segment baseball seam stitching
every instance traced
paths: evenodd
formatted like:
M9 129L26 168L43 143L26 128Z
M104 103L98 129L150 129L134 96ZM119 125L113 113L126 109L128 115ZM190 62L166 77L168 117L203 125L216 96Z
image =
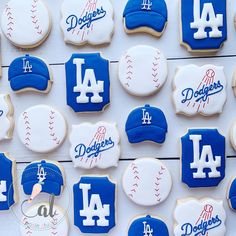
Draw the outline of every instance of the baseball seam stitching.
M159 88L160 84L161 83L158 83L159 78L158 77L159 62L160 58L160 53L157 49L156 54L154 57L154 60L152 64L152 73L153 83L154 81L156 83L155 87Z
M130 190L130 193L127 195L131 198L133 198L135 193L136 193L139 186L139 183L140 179L138 167L137 165L134 164L136 163L132 163L131 166L133 177L133 181L134 181Z
M14 21L12 10L11 6L10 8L9 5L6 5L6 7L5 11L8 22L7 25L7 37L8 35L11 39L13 30L14 23L13 19Z
M38 0L33 0L31 6L31 11L30 9L31 15L31 19L34 26L35 31L36 29L37 34L42 35L42 31L43 31L38 22L39 22L39 20L37 16L37 8Z
M24 142L25 146L29 146L31 141L31 126L28 114L29 113L25 112L23 113L23 117L25 128L25 137Z
M29 229L31 229L29 225L29 223L27 217L24 217L23 220L23 222L22 222L24 226L26 233L26 235L32 235L32 231Z
M58 218L55 216L58 216L57 211L55 211L55 215L52 217L51 226L52 232L51 230L51 235L57 235L58 233L57 226L58 222Z
M162 165L161 168L157 175L155 179L155 186L154 190L155 188L155 192L154 194L156 198L157 202L158 202L160 203L162 199L161 200L160 186L160 182L162 178L163 173L164 174L165 169Z
M130 86L128 81L133 79L133 62L131 56L127 54L125 57L126 65L126 81L125 85L128 87Z
M57 145L58 145L62 142L61 141L56 135L55 126L54 128L55 120L55 111L51 110L49 114L49 128L48 126L49 130L49 134L51 137L53 142Z

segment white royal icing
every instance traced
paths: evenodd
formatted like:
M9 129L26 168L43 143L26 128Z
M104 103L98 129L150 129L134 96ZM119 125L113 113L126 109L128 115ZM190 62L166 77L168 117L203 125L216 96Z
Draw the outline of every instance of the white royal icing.
M176 222L174 230L174 236L183 236L187 235L192 236L198 235L219 236L224 236L226 231L225 222L226 218L226 214L223 205L223 201L219 201L211 199L206 199L198 200L189 198L191 199L185 199L177 201L177 205L174 213L174 217Z
M13 125L14 127L13 120L13 107L11 103L10 96L5 94L0 94L0 140L9 139L12 137Z
M176 112L184 114L188 116L192 116L197 114L201 114L205 116L209 116L221 113L225 104L227 95L226 94L226 78L223 69L223 67L211 65L205 65L201 67L192 64L179 68L175 76L173 83L174 90L173 95L173 100L176 108Z
M3 32L5 35L14 45L22 47L33 47L38 45L42 43L48 35L51 29L51 21L49 12L43 1L39 0L10 0L6 5L2 15L2 21L1 23Z
M70 151L70 155L74 163L74 167L79 167L89 169L96 167L104 169L110 167L117 166L120 154L120 145L119 147L120 138L119 133L116 127L116 124L111 124L104 122L100 122L96 124L85 123L78 125L72 125L72 131L70 135L70 140L71 146Z
M109 43L111 39L113 32L114 27L113 14L113 8L110 0L64 0L64 1L61 7L62 18L61 21L61 27L64 37L65 42L73 44L80 45L87 43L95 45Z
M230 142L235 151L236 151L236 123L235 121L231 127L230 132Z
M66 122L62 114L53 108L45 105L38 105L29 108L23 112L20 116L18 120L18 134L21 141L27 148L35 152L43 153L52 151L59 147L63 142L66 135L67 129Z
M158 160L150 158L142 158L134 161L128 166L123 176L123 187L124 191L130 200L134 202L139 205L146 206L151 206L159 204L165 200L168 196L170 192L172 185L172 179L169 171L165 165Z
M67 236L69 231L69 225L66 212L58 206L54 204L50 210L50 206L48 203L39 203L35 205L34 205L28 209L25 213L25 216L23 216L21 221L20 230L22 236L43 236L41 235L48 236L54 235L61 236ZM47 216L41 215L43 212L47 214ZM51 216L49 213L51 209Z
M165 82L167 78L168 71L166 58L164 56L158 49L150 46L141 45L129 49L122 57L119 64L119 79L122 85L126 91L133 95L138 96L148 96L153 94L161 88Z

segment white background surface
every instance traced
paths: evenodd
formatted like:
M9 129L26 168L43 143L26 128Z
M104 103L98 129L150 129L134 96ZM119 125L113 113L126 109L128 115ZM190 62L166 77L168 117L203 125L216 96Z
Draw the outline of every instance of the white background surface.
M68 140L55 152L44 155L35 154L27 150L18 140L16 129L12 140L0 143L0 150L9 152L18 162L17 169L18 187L20 194L20 201L26 198L22 192L20 181L22 170L26 167L24 163L44 158L61 161L65 168L67 190L58 201L60 205L68 203L67 191L71 192L73 184L77 182L81 174L110 174L111 178L118 182L117 217L117 227L112 230L109 235L116 236L127 235L127 230L130 220L137 215L151 213L159 216L167 222L171 236L173 233L173 211L177 199L190 196L201 197L211 197L225 200L225 208L227 212L227 236L235 236L236 228L235 224L236 214L229 209L225 199L227 186L230 180L235 174L236 163L235 154L229 143L228 134L231 124L236 118L236 101L231 88L231 81L236 62L236 33L233 23L233 17L236 11L235 0L227 0L228 14L228 40L221 51L215 55L195 58L179 45L178 0L166 0L169 13L169 23L163 36L159 39L144 34L134 35L126 35L123 30L122 15L126 0L112 0L115 11L115 30L113 39L110 45L100 48L84 47L80 48L65 44L59 27L60 17L60 6L63 0L48 0L47 3L52 14L53 28L48 40L39 48L28 51L19 50L13 46L2 36L3 77L0 82L0 93L10 93L15 109L15 117L16 121L21 112L32 105L43 104L48 104L63 112L67 120L69 132L72 124L77 124L85 121L96 122L101 120L117 122L121 134L122 156L118 168L105 171L84 171L74 168L70 161ZM228 81L228 93L227 102L221 115L216 117L208 118L197 117L193 118L187 118L175 115L174 107L171 100L172 92L171 84L176 68L191 63L201 65L209 63L225 66L225 71ZM179 157L179 138L191 127L218 127L221 133L227 137L227 157L226 178L218 188L190 190L180 182L179 160L172 160ZM101 51L103 56L111 60L111 103L104 113L86 115L76 114L66 104L65 73L64 64L74 52L95 52ZM119 83L117 76L118 61L123 52L130 47L140 44L145 44L157 47L168 57L169 74L167 82L159 93L151 97L144 99L137 98L129 95L124 91ZM123 171L129 163L128 159L147 156L163 159L167 158L164 162L172 173L173 179L173 187L170 197L164 203L157 207L147 208L137 206L128 200L124 194L120 184ZM47 95L28 93L16 95L11 92L7 78L8 67L12 60L26 52L43 58L50 63L54 77L54 82L51 92ZM159 107L165 112L168 121L169 131L166 141L163 146L147 143L132 145L128 144L124 129L125 122L130 110L146 103ZM14 214L10 212L0 212L0 235L15 236L20 235L18 221ZM73 202L70 201L69 213L70 227L70 236L80 235L80 230L73 225ZM1 13L6 1L2 0L0 4ZM13 207L14 212L19 210L19 204Z

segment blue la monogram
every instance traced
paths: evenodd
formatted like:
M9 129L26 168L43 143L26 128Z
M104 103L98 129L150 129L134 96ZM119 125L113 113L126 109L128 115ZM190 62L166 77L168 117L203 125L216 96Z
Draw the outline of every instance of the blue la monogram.
M192 88L187 88L182 91L182 96L185 98L180 102L185 103L193 99L195 99L196 102L200 102L202 100L203 102L207 101L208 97L209 97L221 92L224 88L220 81L212 83L208 86L204 85L199 89L195 90Z
M92 23L93 22L103 18L106 16L106 11L105 11L102 6L101 8L97 8L95 11L91 12L89 12L87 11L84 16L80 17L80 18L75 15L70 15L66 20L66 24L69 25L67 29L68 32L74 29L78 26L82 29L85 27L90 28L90 27Z
M102 141L103 142L98 142L96 141L90 145L88 146L87 146L84 144L78 144L75 148L75 152L78 154L74 157L76 158L79 158L85 155L86 153L88 158L93 157L98 157L99 154L110 149L114 147L114 142L110 136L109 138Z

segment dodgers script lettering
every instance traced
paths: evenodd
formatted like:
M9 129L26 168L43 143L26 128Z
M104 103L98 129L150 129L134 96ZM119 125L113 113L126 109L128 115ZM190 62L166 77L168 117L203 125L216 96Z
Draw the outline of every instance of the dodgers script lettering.
M90 28L90 27L92 23L93 22L103 18L106 16L106 11L105 11L102 6L100 9L98 7L96 11L90 12L86 12L84 16L80 17L80 18L75 15L70 15L66 20L66 24L70 26L67 29L68 32L74 29L78 26L82 29L85 27Z

